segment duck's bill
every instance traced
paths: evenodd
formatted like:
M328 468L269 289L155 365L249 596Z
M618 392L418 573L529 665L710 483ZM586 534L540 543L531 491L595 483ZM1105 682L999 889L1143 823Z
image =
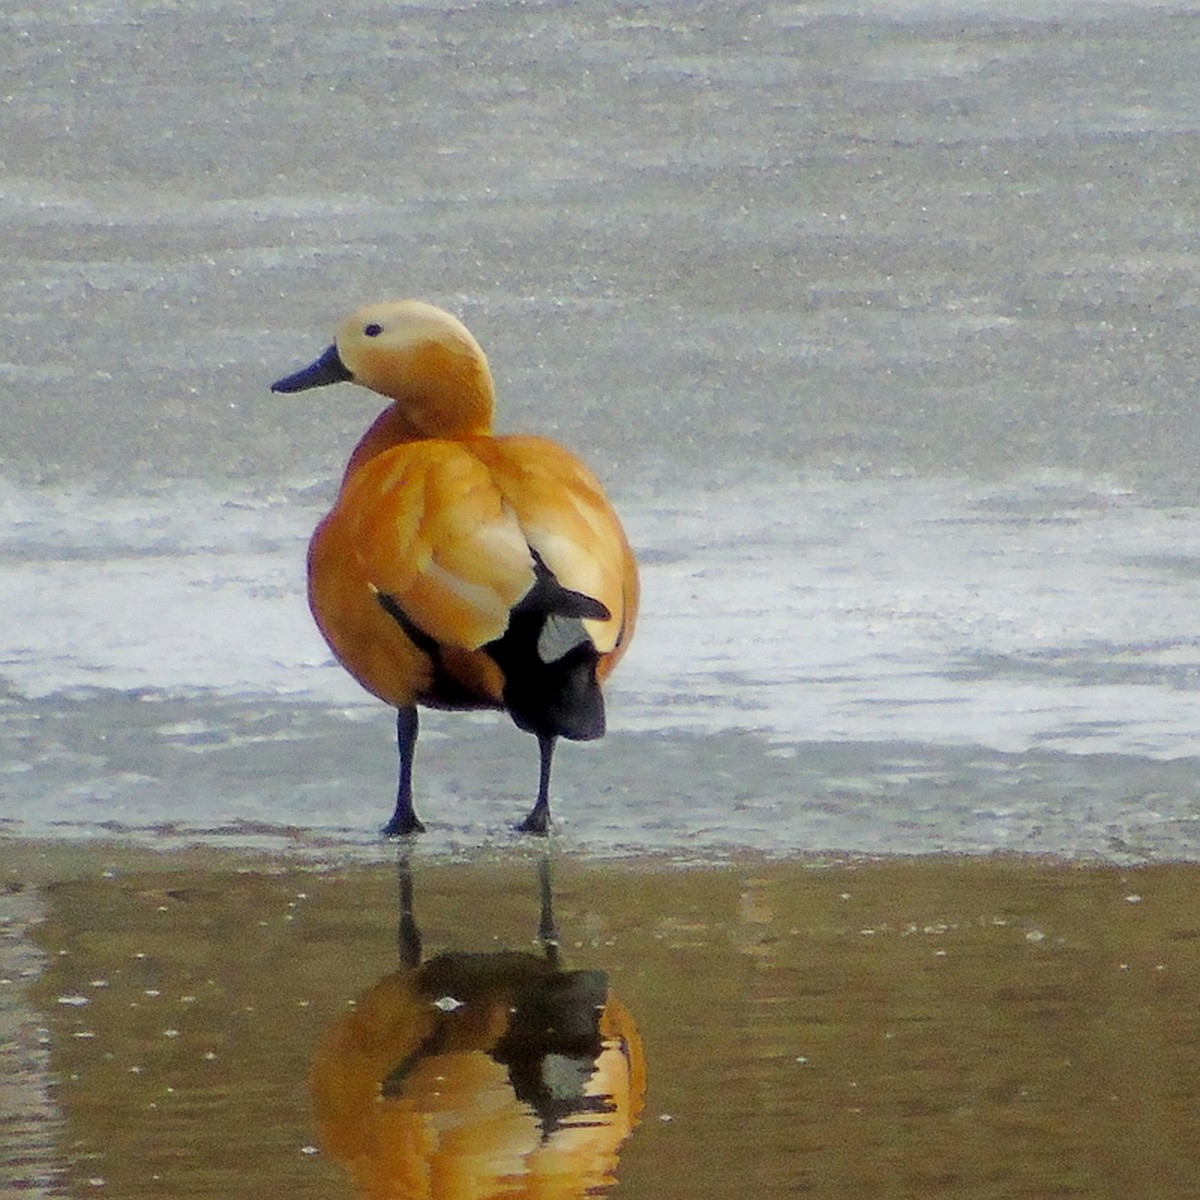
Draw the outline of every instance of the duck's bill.
M277 393L293 393L308 389L351 380L353 377L342 361L335 345L331 345L315 362L295 373L280 379L271 385L271 391Z

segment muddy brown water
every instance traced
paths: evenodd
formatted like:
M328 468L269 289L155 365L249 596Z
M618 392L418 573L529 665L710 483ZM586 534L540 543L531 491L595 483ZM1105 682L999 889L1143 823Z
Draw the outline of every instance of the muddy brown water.
M412 927L402 939L399 864L348 866L199 851L164 855L112 848L10 843L0 849L4 912L4 1106L0 1182L17 1194L83 1196L585 1195L672 1196L1193 1196L1200 1173L1200 910L1200 867L1081 865L1023 859L743 860L681 866L660 859L601 863L559 854L547 863L558 950L547 943L538 852L517 849L458 861L410 861ZM431 1021L516 1022L516 1004L493 1003L508 963L522 974L570 976L595 992L608 1066L584 1065L594 1099L549 1122L509 1086L518 1072L479 1053L482 1033L430 1035ZM312 1090L321 1071L349 1100L338 1110L358 1154L375 1153L374 1175L342 1159ZM425 963L469 963L489 981L414 988L413 932ZM433 1080L417 1138L395 1099L423 1069ZM413 1056L412 1020L423 1004L421 1052L459 1053L454 1070ZM575 1061L579 1047L538 1060L548 1087ZM554 1141L557 1167L530 1157Z

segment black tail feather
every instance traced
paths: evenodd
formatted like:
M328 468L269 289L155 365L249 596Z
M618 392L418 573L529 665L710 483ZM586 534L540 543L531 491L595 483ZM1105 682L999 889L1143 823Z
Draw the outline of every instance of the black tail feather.
M596 675L599 654L582 624L583 619L608 619L610 612L600 601L562 586L534 551L535 584L510 612L509 625L502 637L482 647L500 667L505 676L504 701L517 726L536 735L558 735L574 740L593 740L606 732L603 698Z
M537 735L562 736L572 740L594 740L605 733L605 710L596 670L600 656L583 624L583 620L608 620L611 614L603 602L562 586L537 553L533 551L535 583L510 612L509 625L501 637L481 647L500 666L505 678L503 701L517 726ZM443 668L439 645L407 616L393 597L379 592L378 602L433 664L436 700L449 707L477 707L480 701L460 686Z

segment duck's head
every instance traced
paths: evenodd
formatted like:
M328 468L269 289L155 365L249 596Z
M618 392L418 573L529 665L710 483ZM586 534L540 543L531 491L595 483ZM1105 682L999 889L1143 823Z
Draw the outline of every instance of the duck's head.
M451 437L490 432L493 404L493 381L484 351L463 323L449 313L422 301L406 300L365 305L347 317L338 328L334 342L313 364L272 384L272 392L289 393L343 381L352 381L382 394L401 407L409 421L425 436Z

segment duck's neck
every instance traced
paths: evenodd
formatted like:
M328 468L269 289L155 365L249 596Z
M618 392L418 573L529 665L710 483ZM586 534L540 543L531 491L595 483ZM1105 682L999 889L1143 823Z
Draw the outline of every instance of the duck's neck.
M412 423L398 404L393 403L383 410L371 425L360 440L349 458L344 475L343 484L364 464L391 447L402 443L421 439L424 435Z
M393 446L408 442L438 438L455 440L475 436L491 435L492 400L489 375L486 388L447 393L439 389L424 392L418 397L397 399L380 413L357 444L348 462L344 478L344 483L364 464Z
M393 401L375 420L356 447L347 466L346 479L368 461L393 446L423 439L456 439L490 435L494 400L494 385L486 357L465 329L460 337L428 339L406 349L398 361L395 353L375 359L367 351L359 354L354 366L354 380Z

